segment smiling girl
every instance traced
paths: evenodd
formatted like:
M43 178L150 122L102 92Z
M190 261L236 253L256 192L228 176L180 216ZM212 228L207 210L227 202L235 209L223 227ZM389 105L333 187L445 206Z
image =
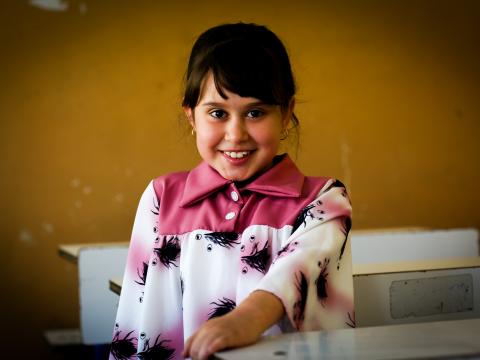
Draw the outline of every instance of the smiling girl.
M351 206L344 186L340 181L326 177L305 177L286 154L278 154L281 142L298 128L298 120L294 113L295 87L289 59L282 42L266 26L238 23L214 27L202 34L193 46L187 70L183 108L196 139L197 150L204 161L191 171L165 175L151 181L141 198L135 219L109 359L178 359L184 357L205 359L218 350L251 344L262 336L292 331L316 330L355 326L349 233L351 226Z

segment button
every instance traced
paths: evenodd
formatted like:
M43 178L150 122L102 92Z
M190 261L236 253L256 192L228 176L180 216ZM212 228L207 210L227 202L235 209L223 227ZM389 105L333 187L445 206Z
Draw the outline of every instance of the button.
M226 214L225 218L226 220L230 220L234 218L236 214L234 213L236 212L230 212Z
M232 199L236 202L239 200L239 196L237 192L233 191L232 190L231 195L230 193Z

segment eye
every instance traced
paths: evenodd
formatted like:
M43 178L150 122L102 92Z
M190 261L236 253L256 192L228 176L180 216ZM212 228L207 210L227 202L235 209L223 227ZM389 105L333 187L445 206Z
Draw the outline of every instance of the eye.
M115 325L115 329L118 329L119 328L119 324L117 322Z
M244 252L245 248L245 245L242 245L240 249L241 252Z
M250 242L251 242L255 241L255 237L256 236L252 235L250 237Z
M157 259L156 258L152 260L152 264L154 267L157 263Z
M201 234L196 234L195 237L196 240L200 240L202 236Z
M213 247L212 244L208 244L207 249L207 251L211 252L209 251L211 251Z
M221 119L225 118L227 114L224 110L216 109L209 112L209 114L214 118Z
M246 266L244 268L243 266L242 273L245 274L249 271L248 270Z
M140 337L142 340L145 339L146 335L145 331L144 333L143 331L140 335Z
M264 113L262 110L256 109L254 109L247 112L247 117L252 118L256 118L260 117L265 114Z

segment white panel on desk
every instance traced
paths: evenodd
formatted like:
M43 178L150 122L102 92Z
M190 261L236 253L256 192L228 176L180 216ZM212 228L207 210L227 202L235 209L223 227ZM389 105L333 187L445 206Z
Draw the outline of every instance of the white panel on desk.
M80 296L80 318L83 342L88 345L111 343L119 297L109 290L109 279L123 274L125 266L128 249L127 247L98 246L89 248L82 248L79 254L78 262L79 270Z
M357 264L380 263L395 261L409 261L435 259L443 259L476 256L480 254L479 247L479 237L477 229L454 229L450 230L418 230L404 231L398 230L390 232L386 231L379 232L373 231L370 233L362 231L356 233L354 230L351 234L352 244L352 263Z
M401 324L475 318L480 318L480 267L430 270L419 271L362 275L354 276L354 287L356 324L358 327ZM409 286L416 283L425 285L426 288L419 287L415 289ZM407 287L401 290L398 284L403 284ZM462 287L454 291L452 285ZM455 311L451 311L454 305L459 306ZM435 302L439 307L435 312ZM466 286L468 290L465 294Z
M390 286L390 311L392 319L401 319L411 317L429 316L440 314L467 312L473 311L474 307L474 284L472 274L460 274L458 275L449 275L393 281Z

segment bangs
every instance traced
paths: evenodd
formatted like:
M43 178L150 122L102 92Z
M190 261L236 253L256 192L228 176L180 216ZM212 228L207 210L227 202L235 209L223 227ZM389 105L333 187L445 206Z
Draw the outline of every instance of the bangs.
M278 90L281 86L281 73L278 65L268 52L255 44L244 42L246 41L232 41L215 48L206 58L206 67L212 72L216 89L223 98L227 98L224 91L225 89L242 97L250 97L258 99L265 103L277 105L283 104L285 100Z

